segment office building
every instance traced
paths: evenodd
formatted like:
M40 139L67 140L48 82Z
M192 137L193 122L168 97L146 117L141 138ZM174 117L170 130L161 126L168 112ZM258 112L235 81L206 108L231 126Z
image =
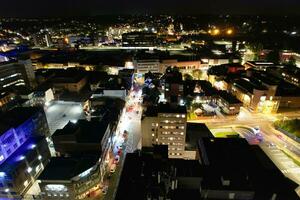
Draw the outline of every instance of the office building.
M26 85L29 86L33 86L34 78L34 71L30 60L21 60L18 62L8 62L0 63L0 89L6 89L17 86L22 86Z
M104 177L108 169L114 158L111 153L112 149L113 134L113 122L111 122L107 115L106 115L101 118L93 118L89 121L85 120L79 120L76 122L70 122L62 129L56 130L52 137L56 153L59 157L55 158L51 158L50 163L38 179L43 199L58 199L63 198L72 200L75 199L84 199L92 195L96 190L100 190L103 186Z
M0 140L1 144L0 161L0 185L1 183L0 192L0 196L3 198L12 198L17 199L22 197L33 184L48 162L50 154L45 136L49 136L49 130L45 115L43 110L39 108L31 107L24 108L18 107L1 115L0 125L1 131L1 135Z

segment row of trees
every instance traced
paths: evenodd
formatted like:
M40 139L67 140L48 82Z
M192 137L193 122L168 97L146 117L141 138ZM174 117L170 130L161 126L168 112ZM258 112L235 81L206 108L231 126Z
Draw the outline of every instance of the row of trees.
M253 58L252 58L254 61L259 60L262 52L264 48L262 44L257 42L258 43L253 42L255 43L250 43L246 45L247 48L253 52ZM266 55L266 60L275 64L280 64L280 53L279 49L275 49L271 51ZM296 65L296 61L293 56L285 63L287 65L294 66Z
M294 119L290 120L279 120L275 122L274 121L274 125L290 133L296 135L299 139L300 137L300 119Z

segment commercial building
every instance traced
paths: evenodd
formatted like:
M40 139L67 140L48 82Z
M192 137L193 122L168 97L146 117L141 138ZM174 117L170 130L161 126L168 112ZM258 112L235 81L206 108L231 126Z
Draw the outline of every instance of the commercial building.
M16 98L16 94L13 92L12 91L0 90L0 109L1 111L5 111L11 108L14 104L14 102Z
M131 33L126 33L122 34L122 46L131 47L154 47L158 44L157 40L157 36L155 33L147 32L129 32Z
M164 145L168 145L168 152L169 158L183 158L185 149L186 128L187 112L185 106L179 106L174 104L164 103L160 103L158 106L148 107L146 111L143 115L141 125L143 131L142 134L142 146L149 147L157 144Z
M34 70L33 68L30 60L21 60L18 62L8 62L0 63L0 89L5 89L13 87L22 85L33 86L34 78L35 78L34 74Z
M81 120L70 122L62 129L56 130L52 137L56 154L61 157L51 158L50 163L38 179L43 199L57 199L64 198L72 200L75 199L84 199L93 195L95 191L99 191L103 186L103 180L111 162L114 158L112 154L113 144L114 130L115 123L109 114L102 115L104 116L93 118L89 121L85 120Z
M266 71L269 67L273 67L274 65L275 64L271 62L259 61L247 61L244 65L246 69L252 68L253 69L262 71Z
M255 81L248 78L243 78L233 82L232 88L231 90L232 92L237 98L238 99L243 102L244 106L255 112L259 112L264 110L267 109L266 112L277 112L278 107L280 103L276 101L275 104L270 104L272 105L267 106L268 108L263 109L263 104L265 100L273 101L273 97L276 95L268 95L268 94L270 90L265 86L259 83L255 83Z
M68 199L72 200L79 199L83 199L93 196L93 192L99 189L100 178L100 174L99 165L95 164L97 162L97 158L92 156L87 156L83 157L52 157L49 163L46 168L43 172L39 177L39 185L41 189L41 195L42 199L48 200L53 199Z
M194 61L190 60L186 60L168 59L163 59L165 60L161 60L159 72L161 73L165 73L166 69L171 66L176 67L178 68L180 72L185 73L191 73L195 70L202 70L207 69L208 65L206 64L204 64L199 60Z
M1 115L0 125L1 133L0 139L1 144L0 161L0 197L5 198L12 198L17 199L22 197L33 184L48 162L50 154L45 136L49 136L49 130L45 115L42 108L28 107L24 108L18 107Z

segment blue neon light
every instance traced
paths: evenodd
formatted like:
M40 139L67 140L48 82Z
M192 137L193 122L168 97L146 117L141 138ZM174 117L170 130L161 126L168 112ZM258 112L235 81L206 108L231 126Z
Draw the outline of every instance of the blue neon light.
M36 130L35 129L36 127L32 119L33 118L30 118L18 127L13 127L0 136L0 147L1 145L0 152L0 164L2 164L7 159L20 147L27 141L30 136L34 135ZM35 144L31 144L28 148L35 148ZM22 156L17 158L17 160L23 159L22 158Z

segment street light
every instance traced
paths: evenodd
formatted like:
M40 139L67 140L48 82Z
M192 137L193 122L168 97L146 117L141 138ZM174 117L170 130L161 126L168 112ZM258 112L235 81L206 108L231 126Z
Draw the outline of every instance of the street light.
M218 29L214 29L213 31L213 35L218 35L220 32L220 30Z
M226 33L229 35L230 35L234 32L233 31L232 29L228 29Z

